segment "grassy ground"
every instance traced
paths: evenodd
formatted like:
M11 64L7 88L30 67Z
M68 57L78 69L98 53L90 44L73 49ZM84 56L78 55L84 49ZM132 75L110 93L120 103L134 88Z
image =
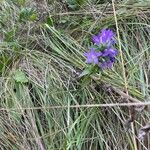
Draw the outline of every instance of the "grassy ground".
M149 102L150 66L150 4L149 0L117 0L113 3L106 0L71 0L61 1L51 0L47 1L33 0L1 0L0 5L0 102L0 149L5 150L9 149L16 150L80 150L150 150L150 142L149 133L150 111L148 107L122 107L118 106L112 107L94 107L95 104L123 103L130 101ZM91 36L106 27L110 28L119 33L116 46L119 51L119 55L115 64L111 70L107 70L100 74L93 75L87 78L78 78L86 66L83 52L87 50L91 42ZM90 105L92 103L93 107L80 107L80 105ZM146 134L142 140L139 140L139 136ZM70 105L77 105L71 109Z

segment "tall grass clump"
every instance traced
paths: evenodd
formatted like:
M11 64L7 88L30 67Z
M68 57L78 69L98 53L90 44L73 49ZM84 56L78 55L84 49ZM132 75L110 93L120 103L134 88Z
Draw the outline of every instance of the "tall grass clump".
M128 0L107 1L89 0L44 1L34 0L1 0L0 5L0 81L0 145L1 149L23 150L25 149L38 150L88 150L150 150L149 126L150 118L148 105L141 106L140 103L145 103L149 104L150 44L150 22L149 15L150 5L149 1L139 0L134 1ZM114 47L118 52L116 59L112 67L100 71L100 69L92 70L86 62L85 52L88 52L92 42L91 37L96 34L101 30L106 28L112 30L116 34ZM135 102L137 106L128 106Z

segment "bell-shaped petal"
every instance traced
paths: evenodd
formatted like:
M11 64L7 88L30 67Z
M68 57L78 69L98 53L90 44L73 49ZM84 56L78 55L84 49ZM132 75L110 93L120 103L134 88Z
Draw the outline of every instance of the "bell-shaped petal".
M100 52L95 51L94 47L93 49L92 47L89 52L84 53L84 56L86 56L86 62L90 64L90 63L97 64L99 63L99 57L103 54Z

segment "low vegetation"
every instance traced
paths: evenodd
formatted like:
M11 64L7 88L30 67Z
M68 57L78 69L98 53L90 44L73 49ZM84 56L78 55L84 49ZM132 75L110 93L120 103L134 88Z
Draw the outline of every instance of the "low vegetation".
M149 106L150 99L149 94L150 86L150 16L150 0L87 0L66 0L62 1L58 0L1 0L0 3L0 98L0 146L2 150L12 149L13 150L78 150L150 150L150 144L149 132L150 128L150 111ZM112 68L94 72L84 69L88 67L84 53L88 51L92 42L91 37L104 28L112 29L116 36L116 40L115 49L119 50L115 62ZM144 102L148 105L139 105L140 102ZM135 102L135 106L128 106Z

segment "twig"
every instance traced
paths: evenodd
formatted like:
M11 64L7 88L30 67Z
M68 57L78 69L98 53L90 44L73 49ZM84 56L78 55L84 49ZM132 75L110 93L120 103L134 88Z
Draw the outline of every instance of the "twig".
M141 101L135 98L134 98L128 94L125 93L119 89L115 88L117 87L112 87L113 90L124 98L125 98L132 102L141 103Z
M138 103L117 103L101 104L93 104L77 105L73 105L67 106L69 105L64 105L60 106L60 105L55 106L39 107L32 107L20 108L22 107L16 108L0 108L0 111L9 111L24 110L38 110L53 109L58 109L73 108L88 108L103 107L121 107L136 106L146 106L150 105L150 102L142 102Z

